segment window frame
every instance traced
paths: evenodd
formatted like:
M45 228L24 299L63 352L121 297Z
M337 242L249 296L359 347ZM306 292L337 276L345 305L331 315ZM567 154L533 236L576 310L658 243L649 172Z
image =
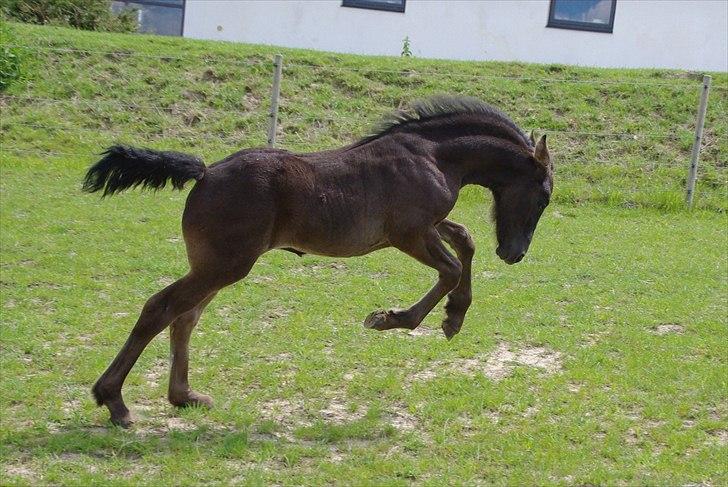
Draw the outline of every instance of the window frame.
M342 0L341 6L344 7L357 8L393 12L404 13L406 8L406 0L401 0L401 4L389 4L381 2L377 2L372 0Z
M168 8L181 9L182 13L181 21L181 25L179 33L179 37L184 37L185 16L186 12L186 4L187 0L182 0L181 5L176 5L168 3L163 1L151 0L116 0L120 3L124 3L127 7L131 3L136 3L142 5L156 6Z
M548 19L546 27L555 28L586 31L604 33L613 33L613 29L616 11L617 0L612 0L609 22L608 24L602 24L569 20L559 20L554 18L556 0L550 0Z

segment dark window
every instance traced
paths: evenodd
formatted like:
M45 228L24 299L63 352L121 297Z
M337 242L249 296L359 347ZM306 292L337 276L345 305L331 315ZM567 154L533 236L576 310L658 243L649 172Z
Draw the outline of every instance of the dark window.
M114 0L112 3L112 10L116 12L128 9L133 9L137 11L139 31L145 33L150 33L162 35L179 36L183 35L184 11L184 0Z
M616 5L616 0L551 0L547 27L582 30L611 33L613 29Z
M405 12L405 0L342 0L342 6L360 8L381 10L397 12Z

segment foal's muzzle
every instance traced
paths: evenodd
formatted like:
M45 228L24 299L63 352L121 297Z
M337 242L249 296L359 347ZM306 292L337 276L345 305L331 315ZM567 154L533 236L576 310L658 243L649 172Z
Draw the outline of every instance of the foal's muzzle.
M520 262L524 257L526 253L526 249L514 251L509 249L508 251L504 250L501 246L498 246L496 250L496 254L505 262L510 265Z

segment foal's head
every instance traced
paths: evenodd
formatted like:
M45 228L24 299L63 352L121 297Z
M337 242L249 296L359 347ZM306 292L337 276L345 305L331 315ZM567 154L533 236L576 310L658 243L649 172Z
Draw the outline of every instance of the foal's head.
M538 142L533 145L533 134L531 134L531 141L534 148L525 167L517 172L517 176L493 189L494 201L494 215L498 245L496 252L498 256L508 264L513 264L522 260L528 249L537 224L544 210L549 203L553 186L553 164L546 143L546 135L542 136Z

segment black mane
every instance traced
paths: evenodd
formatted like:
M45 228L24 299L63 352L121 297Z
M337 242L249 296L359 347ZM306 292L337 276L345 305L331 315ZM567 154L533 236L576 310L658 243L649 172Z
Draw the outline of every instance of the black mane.
M515 132L518 138L528 147L532 146L529 137L504 113L498 109L476 98L465 96L440 95L413 102L410 110L400 110L389 115L376 125L370 135L366 136L353 145L358 146L379 138L401 127L438 118L445 118L465 114L482 115L484 119L488 119L498 125L504 125Z

